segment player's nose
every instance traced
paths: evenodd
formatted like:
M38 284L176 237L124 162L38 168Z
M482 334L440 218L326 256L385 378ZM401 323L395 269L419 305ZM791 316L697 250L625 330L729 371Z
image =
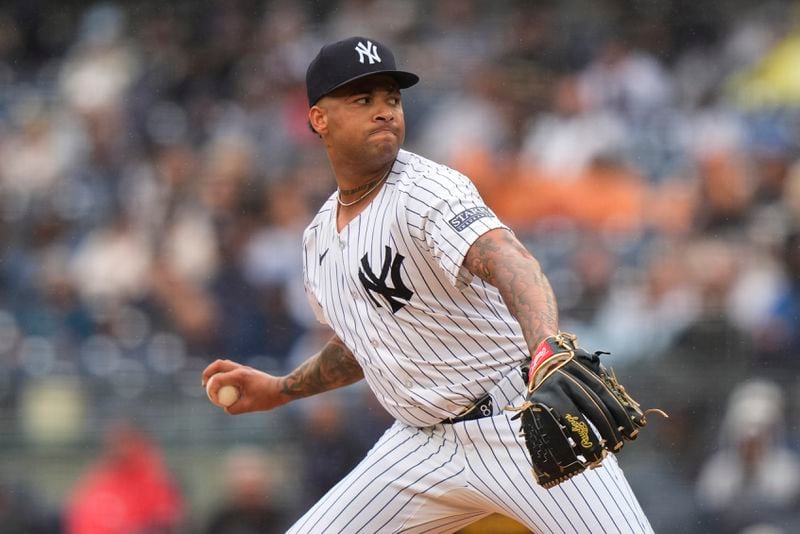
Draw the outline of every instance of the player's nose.
M382 121L393 121L395 117L394 112L391 105L385 102L377 102L376 104L375 117L374 115L375 120Z
M394 115L392 111L388 108L384 108L377 111L374 117L376 121L386 121L386 122L394 120Z

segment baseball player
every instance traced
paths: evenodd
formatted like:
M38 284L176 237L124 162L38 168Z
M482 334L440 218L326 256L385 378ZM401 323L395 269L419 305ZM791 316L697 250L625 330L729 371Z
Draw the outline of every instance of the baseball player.
M588 465L599 468L545 481L520 431L512 406L536 406L533 393L541 382L553 391L562 392L560 382L578 383L559 366L549 366L553 353L568 354L568 360L581 351L558 331L557 301L537 261L483 202L471 180L451 169L402 149L405 132L401 91L419 82L417 75L397 69L391 50L374 39L354 37L324 46L307 69L308 123L324 143L338 186L304 232L303 253L306 291L317 318L336 333L324 347L287 376L273 376L228 360L214 361L203 373L204 384L215 374L213 389L232 384L240 389L240 398L226 410L232 414L265 410L365 379L381 403L396 419L359 465L290 528L293 533L451 532L492 513L507 515L538 533L652 532L648 521L612 455L598 454ZM576 442L592 444L601 424L594 421L591 433L580 414L568 417Z

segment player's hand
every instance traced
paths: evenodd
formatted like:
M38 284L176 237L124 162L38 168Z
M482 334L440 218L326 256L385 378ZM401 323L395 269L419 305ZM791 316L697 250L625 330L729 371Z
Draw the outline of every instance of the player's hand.
M280 378L236 362L221 359L213 362L202 372L202 384L205 388L208 384L208 393L211 398L216 398L220 388L230 384L239 390L239 398L224 410L228 413L233 415L245 413L270 410L289 402L290 398L282 393L282 382ZM213 375L213 381L209 382Z

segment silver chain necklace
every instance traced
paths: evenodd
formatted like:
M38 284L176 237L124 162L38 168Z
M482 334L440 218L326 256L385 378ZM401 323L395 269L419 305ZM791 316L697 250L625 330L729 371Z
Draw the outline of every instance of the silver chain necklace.
M387 171L381 179L380 179L364 193L358 198L350 202L344 202L340 199L341 189L337 189L337 200L338 204L344 207L348 207L356 204L363 200L367 196L374 190L387 178L391 171L394 165L394 161Z

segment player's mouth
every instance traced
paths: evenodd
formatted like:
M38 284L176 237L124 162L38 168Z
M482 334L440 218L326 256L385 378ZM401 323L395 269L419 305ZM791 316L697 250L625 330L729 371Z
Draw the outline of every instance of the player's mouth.
M382 127L377 129L373 130L369 133L369 136L385 134L390 134L396 137L397 137L397 133L394 128L386 127Z

